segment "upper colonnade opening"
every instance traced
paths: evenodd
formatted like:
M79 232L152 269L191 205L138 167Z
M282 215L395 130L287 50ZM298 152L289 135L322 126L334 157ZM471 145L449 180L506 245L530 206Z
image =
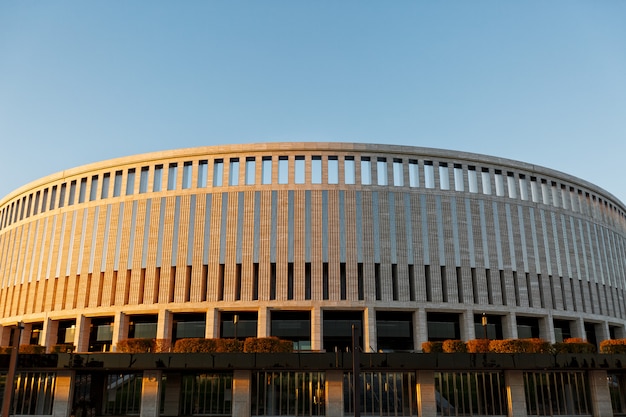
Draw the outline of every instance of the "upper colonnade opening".
M35 182L25 191L14 196L10 195L0 207L0 230L30 217L54 210L102 200L154 193L176 193L219 192L236 187L250 188L345 187L386 187L392 189L424 190L422 192L460 193L516 200L522 202L541 204L590 216L601 221L626 225L625 211L620 202L574 177L544 168L488 156L424 148L372 145L313 144L296 144L291 148L282 144L212 147L146 154L88 165L71 170L67 174L50 176Z

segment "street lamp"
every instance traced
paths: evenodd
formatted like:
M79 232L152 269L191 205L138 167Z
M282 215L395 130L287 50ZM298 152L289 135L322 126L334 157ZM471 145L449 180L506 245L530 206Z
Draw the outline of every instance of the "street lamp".
M483 328L484 338L485 340L488 339L487 330L488 320L485 312L482 314L481 323Z
M234 333L234 338L237 339L237 328L239 320L239 318L238 314L234 314L236 315L233 315L233 319Z

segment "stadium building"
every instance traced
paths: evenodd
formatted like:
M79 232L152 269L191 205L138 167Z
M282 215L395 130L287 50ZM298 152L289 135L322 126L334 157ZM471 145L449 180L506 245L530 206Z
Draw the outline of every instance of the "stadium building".
M539 337L554 343L574 336L597 344L606 339L625 338L626 234L626 206L610 193L584 180L544 167L485 155L419 147L337 143L273 143L192 148L145 154L94 163L47 176L15 190L0 201L0 345L8 346L21 322L20 344L45 346L49 352L67 344L77 353L114 352L119 341L131 338L153 338L172 343L185 337L236 338L275 336L293 341L297 353L324 357L350 350L353 324L357 330L364 354L390 355L419 351L424 341ZM309 393L311 410L295 412L258 407L262 383L273 381L274 372L234 364L235 371L212 374L229 387L226 410L214 411L186 403L186 384L199 383L199 375L209 375L202 365L190 380L185 372L170 373L146 367L140 377L122 378L119 370L99 378L74 370L54 370L40 375L24 370L15 385L52 378L46 404L32 403L16 394L12 413L66 416L79 409L78 387L88 387L92 415L278 415L351 413L342 371L305 371L320 386ZM414 390L421 382L433 388L445 378L433 369L398 373L410 394L410 415L445 409L441 388ZM613 378L606 369L567 374L568 386L581 386L590 405L579 415L598 415L599 399L611 390L597 387L593 377ZM123 408L118 399L94 394L94 386L109 393L128 388L127 381L139 381L140 408ZM528 400L504 396L504 415L532 415ZM528 390L528 374L514 368L501 376L503 387L510 391L512 377ZM374 372L369 385L382 384L382 374ZM277 373L296 375L297 367ZM325 405L313 413L313 403ZM424 400L427 391L438 397Z

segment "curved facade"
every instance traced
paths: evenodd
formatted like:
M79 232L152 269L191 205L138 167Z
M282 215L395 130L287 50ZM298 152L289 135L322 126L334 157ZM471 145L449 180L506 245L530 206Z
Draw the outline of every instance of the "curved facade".
M274 335L293 340L298 349L323 350L344 349L350 342L352 323L361 331L366 350L418 350L425 340L489 338L541 337L551 341L580 336L598 344L602 339L624 337L626 268L626 206L606 191L580 179L546 168L490 156L427 148L361 144L317 143L279 143L194 148L146 154L100 162L72 169L30 183L0 200L0 323L3 327L1 345L9 345L10 327L20 320L25 326L21 342L51 346L70 342L79 351L113 350L119 339L149 337L174 341L183 337L238 337Z

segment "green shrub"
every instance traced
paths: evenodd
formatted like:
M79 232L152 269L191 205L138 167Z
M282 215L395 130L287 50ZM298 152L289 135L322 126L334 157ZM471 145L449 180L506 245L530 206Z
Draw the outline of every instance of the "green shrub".
M466 342L467 352L470 353L485 353L489 352L489 347L490 339L476 339Z
M422 351L425 353L439 353L443 352L443 342L439 341L429 341L422 343Z
M293 342L286 340L282 340L275 337L269 337L265 338L246 338L244 344L244 352L251 353L261 353L284 352L293 352Z
M460 340L445 340L442 345L442 348L443 352L448 353L463 353L467 352L467 348L465 342L464 342Z
M118 341L116 348L117 352L128 353L140 353L153 352L155 348L155 343L154 339L138 338L136 339L127 339Z
M615 354L626 354L626 339L608 339L610 340L605 340L600 343L600 353Z
M29 345L20 345L19 349L19 353L22 354L44 354L46 350L47 349L43 346L37 345L33 345L27 344Z

